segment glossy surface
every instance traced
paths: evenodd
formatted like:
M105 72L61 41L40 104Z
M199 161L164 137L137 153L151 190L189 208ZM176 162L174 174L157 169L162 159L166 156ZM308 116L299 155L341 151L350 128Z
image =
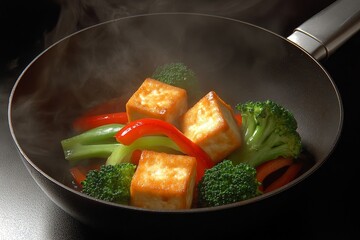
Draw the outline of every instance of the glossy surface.
M288 37L288 39L294 42L303 48L318 60L328 58L334 51L360 29L360 2L356 0L338 0L322 11L296 28L293 34Z

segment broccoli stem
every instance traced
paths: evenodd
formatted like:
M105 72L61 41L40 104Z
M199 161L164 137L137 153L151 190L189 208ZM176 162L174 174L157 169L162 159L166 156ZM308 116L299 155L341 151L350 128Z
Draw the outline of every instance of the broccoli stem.
M109 124L94 128L82 133L67 139L62 140L61 143L65 157L68 161L73 162L84 159L93 158L105 158L109 157L112 152L116 147L120 145L115 138L115 134L125 125L119 124Z
M121 144L115 148L111 155L107 158L106 165L114 165L125 162L130 162L131 157L131 153L135 150L140 149L140 150L149 149L147 150L174 152L181 152L180 148L169 138L165 136L146 136L139 138L129 145L123 145Z
M243 145L228 156L228 159L238 164L242 162L250 165L256 167L268 161L279 157L292 158L298 158L302 148L300 134L296 131L297 127L297 123L292 113L288 110L274 102L270 100L259 102L244 102L246 103L236 105L236 109L241 112L242 120L241 133L243 137Z
M68 159L67 160L72 162L84 159L95 158L105 158L109 157L114 150L121 144L117 143L114 143L112 144L103 144L81 145L76 145L75 147L65 150L64 149L65 159Z
M116 141L115 134L125 125L119 124L108 124L92 129L70 138L61 141L65 157L68 161L73 162L85 159L94 158L108 158L105 165L113 165L124 162L130 162L131 153L137 149L141 150L146 149L171 152L182 152L174 141L165 136L145 136L138 139L128 146L121 144Z
M67 139L62 140L61 142L62 148L63 146L64 151L70 150L76 146L79 145L97 144L108 143L116 143L115 134L125 125L119 124L109 124L94 128L82 133Z
M237 164L242 163L246 163L251 166L253 167L257 167L263 163L270 160L277 158L281 156L286 157L292 157L291 152L289 152L288 147L286 144L282 144L272 147L263 146L262 148L256 149L249 147L250 146L240 148L232 153L228 158Z

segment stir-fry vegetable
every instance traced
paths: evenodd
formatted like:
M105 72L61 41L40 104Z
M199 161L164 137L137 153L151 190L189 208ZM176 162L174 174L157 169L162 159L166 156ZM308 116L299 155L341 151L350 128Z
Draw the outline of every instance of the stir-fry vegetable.
M82 182L82 191L90 196L103 200L124 204L128 204L130 197L130 187L131 181L136 169L136 165L129 163L121 163L123 164L111 165L104 165L98 170L92 170L87 174L86 178Z
M73 162L84 159L93 158L105 158L109 156L119 144L115 138L115 134L125 125L117 124L108 124L106 125L100 126L89 130L75 136L62 140L61 143L64 152L65 158L71 162Z
M207 170L206 171L204 176L198 184L198 204L202 207L207 207L218 206L241 201L255 197L261 194L259 187L261 184L256 177L256 169L248 164L243 163L235 165L229 160L224 160L212 168Z
M206 169L211 168L214 164L205 151L195 144L190 140L179 130L174 126L164 121L157 119L151 119L147 118L131 122L119 131L115 136L118 142L128 145L135 141L137 139L143 136L147 135L162 134L167 136L173 140L185 154L196 157L197 161L197 182L201 179Z
M86 178L86 173L84 173L77 167L72 167L71 169L70 167L70 172L75 182L78 187L82 187L82 183Z
M195 73L195 72L191 70L188 66L181 62L176 62L172 63L166 64L160 66L156 68L152 76L152 78L171 85L185 89L189 95L191 100L195 100L200 97L200 85Z
M104 114L89 116L83 116L76 119L75 120L73 124L73 128L78 131L81 132L89 130L94 128L97 127L109 124L125 124L128 122L127 113L125 112L118 112L114 113Z
M188 91L192 84L199 85L193 72L180 62L159 67L153 74L154 79L145 79L146 85L130 98L125 108L130 111L105 113L94 115L84 115L73 121L73 127L79 134L61 141L65 157L72 165L70 172L75 182L85 194L104 200L125 204L133 204L150 208L175 207L168 201L183 202L175 206L181 208L185 206L211 207L242 201L279 188L294 180L302 170L303 164L298 158L302 149L300 136L297 130L297 122L290 111L271 100L240 103L233 108L212 91L192 106L188 106L187 95L179 86ZM83 172L77 165L80 160L103 159L101 166ZM152 204L138 203L142 196L147 196L153 200ZM132 179L140 165L144 176L137 174L136 187ZM177 194L179 188L180 184L185 187L187 193ZM199 92L191 95L199 97ZM167 181L160 181L166 176ZM169 87L167 83L177 87ZM136 189L132 193L129 189ZM154 186L155 181L158 185Z
M241 132L243 136L243 145L235 151L229 156L229 159L236 163L244 162L256 167L267 161L280 157L291 158L297 158L300 154L302 149L301 138L297 130L297 121L291 112L282 106L270 100L265 101L251 102L252 101L236 105L236 109L240 111L242 118Z
M293 160L289 158L287 158L279 157L279 158L268 161L256 168L257 174L256 178L257 176L258 181L263 182L264 182L267 177L279 170L283 168L288 167L293 163ZM264 191L263 186L260 186L260 189Z
M292 181L297 177L303 166L303 163L301 162L292 162L292 164L287 167L284 173L273 181L267 186L264 188L263 189L264 193L270 192L275 190L291 182Z
M145 149L166 152L176 152L181 153L181 149L169 138L165 136L145 136L135 139L129 144L125 145L120 143L113 151L106 161L106 165L114 165L125 162L130 162L133 155L136 150L143 150Z

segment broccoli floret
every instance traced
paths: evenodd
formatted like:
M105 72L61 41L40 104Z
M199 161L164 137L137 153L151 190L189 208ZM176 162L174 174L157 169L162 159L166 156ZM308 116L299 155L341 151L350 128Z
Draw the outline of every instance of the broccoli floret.
M172 63L166 64L157 67L152 76L152 78L165 83L178 87L186 89L191 99L198 99L201 93L200 92L199 83L195 74L188 66L181 62L176 62Z
M196 80L196 78L195 73L184 64L180 62L174 62L176 63L171 63L159 66L156 69L152 76L155 79L171 85L187 89L193 85Z
M197 185L198 195L198 203L199 207L210 207L223 205L241 201L255 197L262 193L259 189L260 183L256 178L256 169L248 164L242 163L235 165L229 160L225 159L213 167L205 171L204 175Z
M88 195L99 199L116 203L125 204L129 204L130 196L130 187L131 181L136 169L136 165L131 163L122 163L115 165L102 165L99 170L93 170L89 171L85 179L82 183L82 192Z
M267 100L263 101L251 101L236 105L236 109L241 112L242 120L241 133L243 137L243 145L228 157L234 163L246 163L252 166L256 167L267 161L280 157L292 158L295 159L300 155L302 148L301 138L297 130L297 121L291 112L287 109L271 100Z

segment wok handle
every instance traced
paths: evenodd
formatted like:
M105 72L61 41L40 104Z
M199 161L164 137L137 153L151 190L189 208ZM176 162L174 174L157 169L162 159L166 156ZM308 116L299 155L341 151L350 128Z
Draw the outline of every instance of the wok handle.
M360 0L337 0L326 8L309 19L299 26L294 31L287 39L304 49L315 58L318 60L329 57L332 53L354 34L360 29Z

